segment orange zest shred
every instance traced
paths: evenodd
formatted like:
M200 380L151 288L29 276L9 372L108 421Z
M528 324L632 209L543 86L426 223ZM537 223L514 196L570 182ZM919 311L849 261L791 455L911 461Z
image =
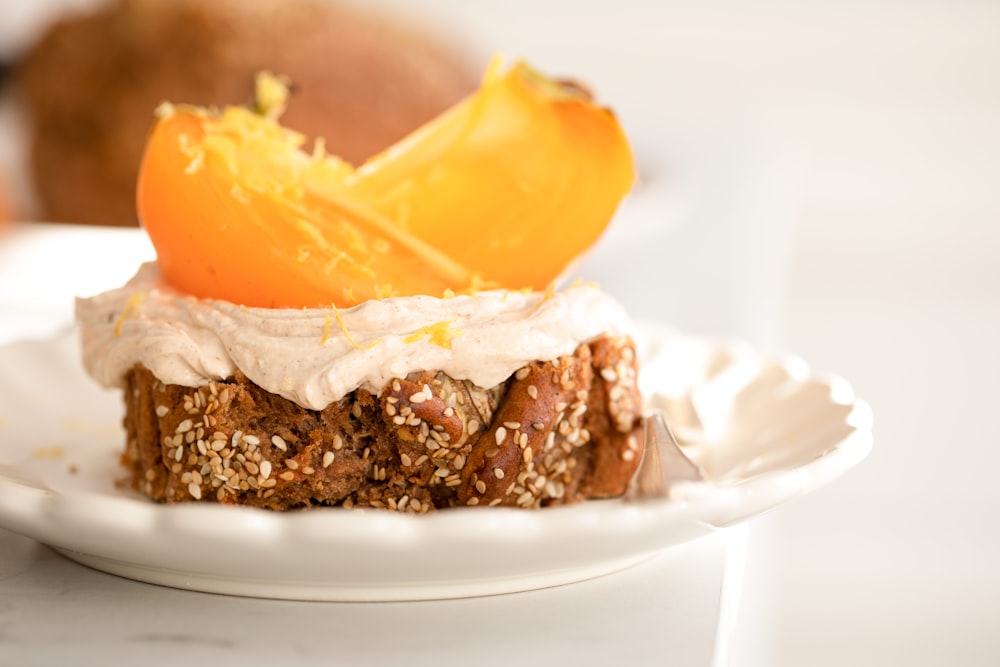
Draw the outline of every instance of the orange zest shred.
M141 305L144 297L144 293L138 293L130 296L125 306L117 319L114 330L115 337L119 337L125 320L132 317L137 317L141 312Z
M321 337L320 344L323 345L329 338L331 327L331 321L329 311L325 311L325 319L323 327L323 332Z
M417 342L422 339L446 349L452 349L452 344L453 338L462 335L462 331L451 327L455 320L448 320L435 323L419 329L415 331L404 339L404 343L408 344Z
M357 350L363 349L353 338L350 334L344 322L339 309L335 305L331 305L336 321L346 340Z

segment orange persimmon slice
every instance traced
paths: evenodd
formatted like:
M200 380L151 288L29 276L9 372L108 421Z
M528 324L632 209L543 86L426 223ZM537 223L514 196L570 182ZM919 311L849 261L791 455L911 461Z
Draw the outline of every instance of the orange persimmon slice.
M612 112L593 103L589 94L576 85L550 80L520 62L504 72L498 59L492 62L479 91L385 152L367 161L348 182L348 193L366 199L408 231L480 274L483 279L506 287L544 289L599 238L635 179L635 166L627 138Z
M309 181L321 180L328 195L352 168L324 155L308 155L300 151L301 137L280 127L273 119L242 108L229 108L217 117L199 109L161 107L141 164L137 193L139 216L157 251L158 262L168 284L197 297L222 299L249 306L282 307L351 306L366 300L401 294L440 294L446 289L468 283L470 276L465 269L373 212L363 212L347 198L320 197L310 192Z

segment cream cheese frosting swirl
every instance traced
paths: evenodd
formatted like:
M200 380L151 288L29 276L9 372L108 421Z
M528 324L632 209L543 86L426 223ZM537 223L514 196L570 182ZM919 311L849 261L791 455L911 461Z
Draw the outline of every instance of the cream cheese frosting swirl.
M359 387L378 394L389 380L420 370L439 369L457 379L467 379L482 387L494 387L531 360L552 360L603 334L615 336L629 334L630 324L623 308L607 294L590 285L574 286L549 294L496 290L444 298L413 296L369 301L347 310L249 308L222 301L200 299L182 294L165 284L156 263L146 263L124 287L76 301L76 318L82 330L83 362L88 374L105 387L123 387L126 372L139 362L164 383L195 387L232 376L237 369L262 388L310 409L322 409Z

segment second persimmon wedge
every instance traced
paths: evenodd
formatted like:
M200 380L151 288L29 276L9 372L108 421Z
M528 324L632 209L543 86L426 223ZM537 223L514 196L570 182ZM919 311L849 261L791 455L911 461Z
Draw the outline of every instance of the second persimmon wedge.
M368 161L348 178L348 193L367 200L406 230L479 274L487 282L505 287L543 289L559 277L574 260L597 241L635 180L635 166L628 142L613 112L594 103L589 94L578 86L546 78L521 62L504 72L496 60L487 72L479 91L393 147Z

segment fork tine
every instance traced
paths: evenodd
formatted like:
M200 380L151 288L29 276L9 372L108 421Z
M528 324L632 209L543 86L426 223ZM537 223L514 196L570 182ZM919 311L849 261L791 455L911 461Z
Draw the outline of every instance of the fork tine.
M661 411L654 411L645 416L645 442L640 463L630 483L625 495L626 499L640 499L668 495L672 486L678 483L703 481L705 476L701 468L688 458L678 444Z

